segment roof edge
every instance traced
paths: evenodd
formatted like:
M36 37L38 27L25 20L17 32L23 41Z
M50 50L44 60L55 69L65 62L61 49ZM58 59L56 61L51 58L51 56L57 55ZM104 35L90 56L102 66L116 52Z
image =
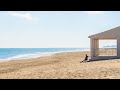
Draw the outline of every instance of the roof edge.
M106 32L112 30L119 28L120 28L120 26L116 26L118 27L112 28L111 29L101 32L88 36L88 38L91 38L95 36L96 35Z

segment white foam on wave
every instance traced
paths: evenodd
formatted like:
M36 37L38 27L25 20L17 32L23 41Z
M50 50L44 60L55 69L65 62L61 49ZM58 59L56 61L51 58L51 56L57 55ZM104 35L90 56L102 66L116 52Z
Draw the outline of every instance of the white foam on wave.
M9 58L1 59L0 60L13 60L24 59L35 58L39 57L53 55L49 53L36 53L34 54L23 54L10 57Z
M43 53L39 52L32 54L23 54L10 57L9 58L1 59L0 60L1 61L15 60L26 59L35 58L47 56L50 56L57 53L71 52L79 52L86 51L90 51L90 49L83 49L79 50L81 49L75 49L77 50L73 50L63 51L51 52L47 52Z

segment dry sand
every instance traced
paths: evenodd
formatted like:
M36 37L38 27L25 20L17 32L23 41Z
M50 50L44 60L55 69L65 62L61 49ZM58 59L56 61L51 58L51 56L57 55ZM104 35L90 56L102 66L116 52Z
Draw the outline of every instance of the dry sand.
M0 62L0 79L120 79L120 59L108 60L97 61L87 62L80 63L84 58L86 53L87 54L90 56L90 52L71 52L67 53L58 53L51 56L48 56L31 59L23 60L15 60L3 62Z

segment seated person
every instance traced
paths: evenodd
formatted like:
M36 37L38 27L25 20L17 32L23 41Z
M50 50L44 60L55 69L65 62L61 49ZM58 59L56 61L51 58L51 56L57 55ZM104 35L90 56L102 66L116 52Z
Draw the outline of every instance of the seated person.
M89 60L88 59L88 57L86 53L85 61Z

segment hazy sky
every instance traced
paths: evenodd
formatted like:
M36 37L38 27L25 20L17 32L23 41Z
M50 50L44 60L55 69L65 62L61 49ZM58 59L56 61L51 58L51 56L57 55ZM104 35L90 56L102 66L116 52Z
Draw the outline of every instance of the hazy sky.
M72 11L26 11L1 11L0 14L0 48L5 48L5 47L9 48L26 47L30 48L31 47L37 48L40 47L90 47L89 40L88 36L93 34L108 30L112 28L116 27L120 25L120 12L118 11Z

